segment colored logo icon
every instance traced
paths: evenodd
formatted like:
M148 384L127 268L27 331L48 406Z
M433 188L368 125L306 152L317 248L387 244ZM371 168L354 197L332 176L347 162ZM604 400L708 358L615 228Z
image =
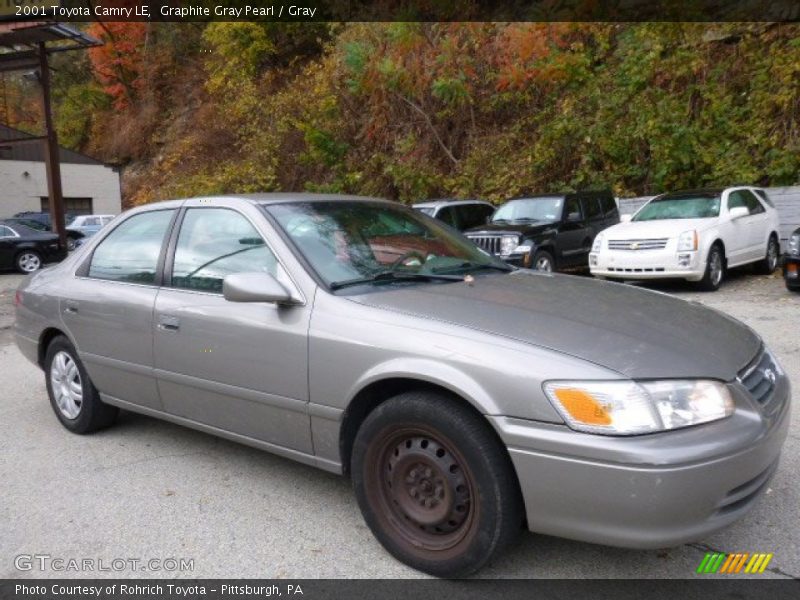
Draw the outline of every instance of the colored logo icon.
M748 574L763 573L774 555L770 553L706 553L696 571L699 574L733 574L744 573Z

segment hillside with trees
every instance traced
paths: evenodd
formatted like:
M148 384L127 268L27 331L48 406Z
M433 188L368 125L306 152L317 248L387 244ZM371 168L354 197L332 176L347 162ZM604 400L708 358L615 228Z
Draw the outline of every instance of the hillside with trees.
M88 31L106 45L54 60L55 109L60 143L123 167L123 193L127 204L199 194L285 190L335 191L388 197L407 202L429 197L484 197L495 201L530 192L608 186L619 196L649 194L669 189L738 183L785 185L800 183L800 26L760 24L438 23L261 24L244 22L199 24L113 23L87 25ZM28 79L6 75L2 82L6 122L30 130L38 117L36 90Z

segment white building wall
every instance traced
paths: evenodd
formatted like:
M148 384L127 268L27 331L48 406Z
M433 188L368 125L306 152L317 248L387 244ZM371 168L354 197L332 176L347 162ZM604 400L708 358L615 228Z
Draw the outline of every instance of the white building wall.
M0 160L0 218L24 211L41 211L41 197L48 197L47 182L44 162ZM61 173L63 193L64 197L83 197L92 198L93 211L97 214L119 214L121 210L121 202L119 173L103 165L93 165L61 163Z

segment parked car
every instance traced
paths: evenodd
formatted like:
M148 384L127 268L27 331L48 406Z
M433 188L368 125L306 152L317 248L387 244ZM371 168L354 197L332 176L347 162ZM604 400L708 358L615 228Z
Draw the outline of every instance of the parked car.
M69 225L68 230L80 232L85 237L90 237L96 233L113 219L115 215L78 215Z
M727 269L755 262L761 273L772 273L777 266L779 254L779 215L771 204L764 200L766 193L755 188L738 186L721 189L704 189L669 193L654 197L634 214L630 221L611 227L596 238L590 258L590 270L595 276L623 279L648 279L679 278L698 283L702 289L712 291L719 288Z
M27 217L14 217L3 219L8 223L15 223L36 231L48 232L52 231L50 224L49 214L46 222L42 219L31 218ZM67 238L67 249L72 251L84 236L84 233L67 228L66 232ZM36 213L39 214L47 214L45 213Z
M581 192L556 195L544 195L510 200L496 210L488 224L466 231L465 235L486 251L512 264L547 271L587 266L588 255L597 233L610 226L619 222L619 212L614 198L609 191L601 192Z
M38 270L46 263L61 261L66 255L66 250L59 247L58 238L56 234L34 230L18 223L10 221L0 221L0 270L15 269L22 273L28 274Z
M459 231L463 231L486 223L495 210L495 206L490 203L479 200L462 200L443 199L428 201L414 204L413 208L442 221Z
M790 237L787 246L787 252L784 257L783 268L783 273L787 288L791 291L800 291L800 228L796 228Z
M779 363L752 329L721 313L667 295L586 278L517 269L484 252L436 220L396 203L342 196L271 194L180 200L142 206L125 213L60 264L23 281L16 294L16 340L23 354L42 368L54 414L70 432L87 433L111 425L121 407L238 441L350 477L367 525L390 553L415 568L440 576L461 576L481 567L525 527L537 532L623 547L660 548L696 540L739 519L755 504L776 470L791 414L789 382Z

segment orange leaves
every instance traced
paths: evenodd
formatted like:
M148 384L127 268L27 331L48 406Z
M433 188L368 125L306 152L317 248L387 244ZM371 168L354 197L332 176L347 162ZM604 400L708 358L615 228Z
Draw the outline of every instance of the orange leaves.
M135 100L137 91L142 85L141 76L145 69L145 44L148 24L139 22L97 22L90 25L88 33L104 42L104 45L90 49L89 54L93 70L105 93L112 97L114 107L118 110L122 110L130 106Z
M494 43L495 55L494 64L497 71L496 86L498 90L521 89L533 83L545 84L563 78L565 62L562 52L570 47L568 35L575 28L571 23L514 23L507 26L496 37Z

